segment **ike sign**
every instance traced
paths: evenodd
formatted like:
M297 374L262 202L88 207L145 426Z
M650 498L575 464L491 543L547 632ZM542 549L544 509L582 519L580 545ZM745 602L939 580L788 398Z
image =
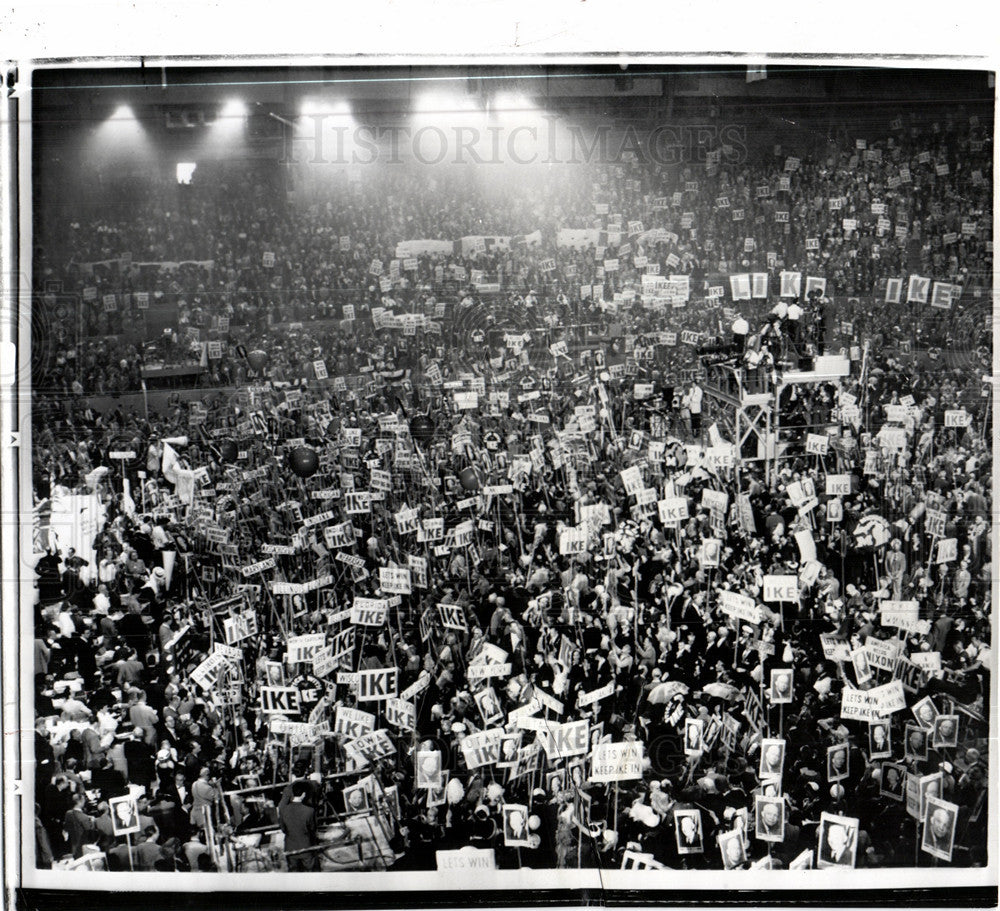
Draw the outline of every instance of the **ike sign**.
M358 679L357 698L358 702L384 700L396 697L397 689L397 668L358 671Z
M632 742L604 743L596 745L593 752L591 770L589 781L603 783L628 780L642 780L643 744L637 741Z
M671 523L678 523L689 518L687 499L683 497L669 497L656 502L660 519L664 524Z
M261 709L264 714L276 714L295 715L299 714L299 690L293 687L260 687Z
M587 752L589 745L589 721L583 720L554 725L545 731L540 731L542 744L550 760L560 759L583 754Z
M769 602L797 602L799 598L798 577L793 575L765 575L763 581L763 600Z

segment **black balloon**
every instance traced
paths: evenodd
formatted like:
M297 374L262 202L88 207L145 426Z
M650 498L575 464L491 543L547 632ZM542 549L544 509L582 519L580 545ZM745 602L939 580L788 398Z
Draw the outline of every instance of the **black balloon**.
M252 369L259 372L266 364L268 360L268 354L264 351L259 349L255 349L248 354L247 359Z
M239 451L236 443L231 440L223 440L218 445L221 459L226 462L234 462L237 460Z
M435 428L433 422L429 416L423 415L418 415L410 421L410 432L412 437L423 445L430 443L433 438Z
M461 470L459 474L459 479L462 486L466 491L471 491L478 490L480 486L480 478L474 467L470 466Z
M289 462L292 471L300 478L307 478L313 475L317 470L319 466L318 456L315 450L305 447L298 447L291 452Z

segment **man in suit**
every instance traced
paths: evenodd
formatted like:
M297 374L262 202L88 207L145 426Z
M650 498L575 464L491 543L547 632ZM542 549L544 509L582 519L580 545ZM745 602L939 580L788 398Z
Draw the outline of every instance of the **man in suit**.
M853 866L851 847L853 833L848 827L835 823L830 823L827 828L821 846L820 858L824 863L839 865Z
M84 811L85 797L82 793L74 797L73 806L66 812L63 822L64 831L68 834L69 847L74 858L79 858L83 856L83 845L89 841L97 841L97 827L96 820Z
M282 798L278 812L281 830L285 833L285 852L296 852L316 845L318 841L315 810L303 803L308 789L306 781L298 780L293 783L290 798ZM315 871L317 867L317 856L313 853L299 855L293 854L288 857L288 871Z

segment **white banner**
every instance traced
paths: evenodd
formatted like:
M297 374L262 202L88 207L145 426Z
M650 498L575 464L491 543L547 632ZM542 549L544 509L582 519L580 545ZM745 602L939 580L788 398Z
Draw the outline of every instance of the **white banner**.
M630 742L596 744L593 751L589 781L599 783L633 780L641 780L643 771L643 743L636 741Z

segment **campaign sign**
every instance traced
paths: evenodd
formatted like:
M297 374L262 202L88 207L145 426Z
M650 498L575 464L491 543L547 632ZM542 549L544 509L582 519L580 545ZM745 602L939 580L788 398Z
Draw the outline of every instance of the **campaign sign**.
M357 698L358 702L385 700L396 696L397 688L397 668L364 670L358 672L358 685Z
M806 450L807 454L824 455L828 452L829 438L824 435L808 433L806 441Z
M862 691L845 684L842 694L840 718L847 719L874 722L879 720L882 716L877 698L873 697L871 691Z
M794 575L765 575L763 581L763 600L769 602L797 602L799 598L799 588L798 577Z
M586 693L582 693L577 699L577 707L585 707L612 695L615 689L614 681L609 681L606 685L595 690Z
M368 626L380 626L385 623L388 611L388 603L386 599L378 599L363 597L355 597L351 611L351 623Z
M890 672L894 671L898 654L898 640L894 639L884 640L879 640L869 636L866 639L864 647L869 665L874 668Z
M607 743L597 744L593 750L589 781L601 783L634 780L641 780L643 772L643 743L636 741L631 742Z
M289 637L286 644L286 651L288 663L312 662L314 653L323 649L325 644L325 635L321 633Z
M752 624L760 624L762 620L762 610L748 597L735 592L727 591L719 591L719 597L720 609L726 614L738 620Z
M540 732L542 745L550 760L566 758L586 753L589 747L589 721L582 720L553 725L550 729Z
M295 715L299 714L300 708L299 700L300 696L298 688L292 687L261 687L260 691L261 709L264 714L274 714Z
M432 678L429 672L423 670L417 680L401 693L399 698L403 700L408 700L412 699L428 687Z
M453 604L438 604L437 607L442 626L449 629L454 629L462 631L466 631L468 627L465 618L463 609L461 605Z
M464 738L460 744L467 767L470 771L485 765L495 764L501 760L501 743L504 733L503 728L494 728L469 735Z
M849 496L851 493L851 476L848 474L832 474L826 476L826 494L829 496Z
M360 710L342 706L338 706L335 718L333 732L344 736L346 739L353 740L374 729L375 715Z
M490 870L497 869L495 849L479 849L468 846L457 850L440 850L435 852L437 868L438 871L457 872L463 872L479 870Z
M387 701L384 711L387 721L391 724L404 730L414 731L416 727L416 712L415 705L400 698L390 697Z
M880 621L882 626L896 627L905 631L909 631L914 629L919 620L919 602L914 600L906 601L885 600L880 603Z
M665 524L671 524L685 521L689 518L688 505L687 499L683 497L671 497L657 501L657 505L659 514L660 521Z
M510 675L512 671L512 666L510 662L499 664L472 664L467 667L467 677L470 683L478 682L484 679L496 677L505 677Z

